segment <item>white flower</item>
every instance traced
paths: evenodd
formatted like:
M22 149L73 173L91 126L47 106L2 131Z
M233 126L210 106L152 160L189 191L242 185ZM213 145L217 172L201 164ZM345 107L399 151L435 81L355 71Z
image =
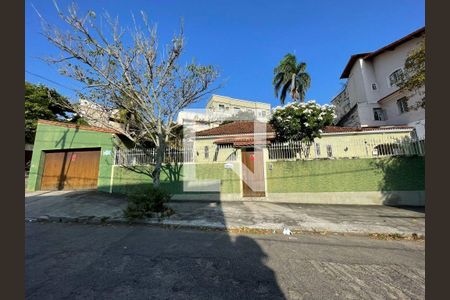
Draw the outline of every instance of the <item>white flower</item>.
M318 131L319 133L323 133L323 132L320 128Z
M305 127L309 127L309 123L305 122L304 125Z

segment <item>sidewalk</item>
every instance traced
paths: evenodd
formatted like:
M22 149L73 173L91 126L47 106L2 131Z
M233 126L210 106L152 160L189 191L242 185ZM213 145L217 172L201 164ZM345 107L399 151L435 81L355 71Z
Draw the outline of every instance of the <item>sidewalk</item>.
M327 205L303 204L289 204L258 202L229 202L215 203L193 202L173 202L168 204L175 210L175 214L167 218L161 219L148 219L139 223L232 230L251 230L274 231L279 232L285 228L289 228L293 233L300 232L343 233L368 235L373 234L379 234L409 236L414 235L425 237L425 214L423 208L402 208L383 206ZM43 220L66 222L110 223L129 223L122 215L122 209L126 207L126 199L118 196L93 191L73 192L39 192L26 194L25 204L26 210L26 219L30 221Z

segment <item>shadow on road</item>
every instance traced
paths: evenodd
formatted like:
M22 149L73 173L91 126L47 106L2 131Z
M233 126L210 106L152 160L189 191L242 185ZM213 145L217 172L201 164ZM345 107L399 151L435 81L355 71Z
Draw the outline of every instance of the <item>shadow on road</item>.
M27 227L26 252L26 289L27 299L40 299L47 298L62 299L66 298L111 299L241 299L286 299L279 286L274 272L266 263L267 255L255 240L247 236L233 235L225 233L193 232L186 230L155 230L148 226L116 225L101 226L76 224L33 224L41 228L30 232L31 224ZM37 209L41 202L39 213L44 214L45 210L87 210L92 201L96 202L95 208L97 214L100 210L110 209L116 212L121 211L115 205L124 205L123 198L104 193L90 192L58 192L46 194L36 195L31 203ZM226 222L220 202L215 202L214 219L218 220L226 226ZM203 208L208 209L209 203L205 203Z

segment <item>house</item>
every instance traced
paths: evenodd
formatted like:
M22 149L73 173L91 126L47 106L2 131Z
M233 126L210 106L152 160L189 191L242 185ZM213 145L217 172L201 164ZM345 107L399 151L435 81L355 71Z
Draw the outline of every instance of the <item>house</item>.
M178 114L177 119L178 124L189 126L193 131L199 131L217 127L224 121L232 117L241 112L240 117L248 119L254 119L262 122L266 122L269 120L271 112L271 105L268 103L244 100L218 95L212 95L206 106L206 110L200 109L190 109L182 111Z
M348 127L328 126L324 128L320 138L316 138L310 145L311 151L307 157L297 157L296 153L288 152L286 143L277 143L275 139L276 135L272 126L268 123L248 121L236 121L207 130L196 132L194 146L196 150L195 162L221 162L235 160L243 149L256 147L267 148L267 159L277 156L277 152L283 153L279 157L292 159L303 158L308 159L327 158L377 157L382 154L377 150L388 144L400 143L411 138L415 128L407 126L361 127ZM286 151L282 148L286 146Z
M396 41L371 52L355 54L351 56L342 73L340 79L347 79L345 88L330 102L336 106L337 117L335 122L338 126L355 127L371 127L404 125L414 127L418 138L421 139L425 138L425 111L422 107L416 110L409 108L425 98L425 88L417 92L410 92L399 88L397 84L403 73L404 64L408 55L425 37L425 28L421 28Z
M311 143L275 143L275 132L268 123L255 121L237 121L195 133L192 147L177 152L167 149L161 175L161 188L168 190L173 196L172 200L219 201L259 201L303 203L424 205L423 178L424 172L423 145L409 143L413 128L405 126L395 126L383 128L349 128L332 126L325 128L322 136ZM146 193L153 183L149 175L154 168L154 149L136 149L117 131L105 128L39 120L36 135L27 187L27 191L46 190L76 190L91 189L112 193ZM390 156L404 156L394 160L389 160Z
M44 190L58 190L97 189L101 191L109 192L111 184L111 174L113 163L114 146L120 141L118 132L110 129L44 120L38 120L36 133L28 181L27 191Z

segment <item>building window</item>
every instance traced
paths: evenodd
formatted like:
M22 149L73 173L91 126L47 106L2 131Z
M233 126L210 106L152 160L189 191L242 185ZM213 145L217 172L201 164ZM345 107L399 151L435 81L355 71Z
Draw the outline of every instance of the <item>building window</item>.
M209 159L209 148L210 147L206 146L204 148L204 157L205 159Z
M225 107L223 104L219 104L219 106L218 104L219 110L223 111Z
M327 145L326 147L327 153L327 157L329 157L329 158L333 156L332 149L332 145Z
M262 111L262 117L266 117L266 111Z
M376 83L373 83L372 86L372 90L377 90L377 86Z
M400 114L407 112L408 112L408 106L407 99L408 98L404 97L402 98L398 100L397 99L397 104L399 111Z
M316 155L318 158L321 154L320 148L320 144L316 143L315 144L315 149Z
M403 78L403 73L402 69L398 69L389 75L389 83L391 87L398 84Z
M384 121L386 119L383 111L382 108L373 108L374 120L379 121Z

